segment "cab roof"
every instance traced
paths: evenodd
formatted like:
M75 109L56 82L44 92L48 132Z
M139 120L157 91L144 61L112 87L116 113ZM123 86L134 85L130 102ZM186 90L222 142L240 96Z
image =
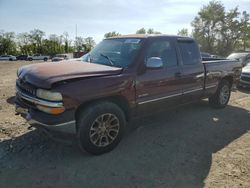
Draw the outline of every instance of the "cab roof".
M173 38L178 38L193 39L189 37L180 36L176 35L158 34L130 34L128 35L124 35L116 36L108 38L108 39L123 38L159 38L163 37L162 38L166 37L170 38L168 37Z

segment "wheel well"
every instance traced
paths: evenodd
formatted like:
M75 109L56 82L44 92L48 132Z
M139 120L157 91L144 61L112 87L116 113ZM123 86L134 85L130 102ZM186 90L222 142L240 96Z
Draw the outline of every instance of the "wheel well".
M222 80L226 80L229 81L231 87L232 87L233 81L233 77L231 76L226 76L222 78Z
M125 97L119 96L111 96L113 97L109 97L97 99L88 101L81 104L77 109L75 113L75 119L77 119L80 113L81 112L88 107L93 104L96 103L104 101L112 102L113 103L120 107L124 113L127 121L130 119L130 111L128 102Z

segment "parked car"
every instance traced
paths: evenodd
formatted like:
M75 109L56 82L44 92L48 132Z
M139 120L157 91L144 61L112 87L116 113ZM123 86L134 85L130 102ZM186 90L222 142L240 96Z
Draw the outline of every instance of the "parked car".
M28 56L26 55L20 55L16 57L18 61L19 60L27 60Z
M0 60L7 60L12 61L16 60L16 57L11 55L1 55L0 58Z
M56 56L52 58L52 62L56 62L66 60L70 59L69 58L66 54L57 54Z
M250 52L240 52L238 53L233 53L228 56L227 59L239 60L241 62L243 67L246 66L249 62L250 64Z
M241 66L238 61L230 60L215 60L202 62L198 45L192 38L163 35L129 35L105 39L94 48L87 56L85 64L78 61L55 63L48 63L28 65L20 68L17 73L18 78L16 84L16 113L26 114L26 119L31 126L41 128L51 135L55 132L63 134L70 134L76 138L81 149L97 155L110 151L116 147L122 138L128 121L134 118L143 117L156 112L209 97L209 103L216 108L224 108L228 103L233 85L240 80Z
M39 54L35 54L31 56L28 56L28 60L30 61L35 60L42 60L47 61L49 58L49 56L47 56Z
M243 67L240 80L239 86L248 87L250 87L250 64L248 64L244 67Z
M211 58L218 59L225 59L225 57L219 55L213 54L211 54Z
M202 60L206 61L219 60L226 59L223 57L218 55L212 54L205 52L201 52L201 54Z
M206 52L201 52L201 57L204 58L211 58L211 54Z

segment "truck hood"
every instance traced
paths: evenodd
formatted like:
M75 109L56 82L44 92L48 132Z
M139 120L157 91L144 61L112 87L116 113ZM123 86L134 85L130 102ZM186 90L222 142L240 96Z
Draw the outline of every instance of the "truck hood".
M54 83L66 80L80 78L84 78L104 76L120 74L122 70L122 68L113 67L104 65L75 61L64 61L59 63L50 63L52 62L27 65L20 68L17 73L18 78L35 86L40 88L49 89Z

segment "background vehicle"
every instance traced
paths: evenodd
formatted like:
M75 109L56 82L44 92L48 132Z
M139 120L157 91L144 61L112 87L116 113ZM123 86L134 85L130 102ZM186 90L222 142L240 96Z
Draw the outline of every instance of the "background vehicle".
M11 61L16 60L16 57L11 55L1 55L0 58L0 60L7 60Z
M201 57L204 58L211 58L211 54L206 52L201 52Z
M196 101L205 98L209 98L209 103L216 108L224 108L230 100L231 87L240 80L241 65L238 61L228 60L222 60L202 61L198 46L193 39L185 37L162 35L149 36L145 35L128 35L105 39L84 57L85 63L77 61L54 63L36 64L22 67L18 71L16 102L16 112L21 113L26 113L26 117L30 125L50 131L54 131L71 134L76 137L80 148L94 154L101 154L109 151L116 147L122 138L126 126L126 122L136 117L143 117L161 110Z
M47 56L39 54L35 54L31 56L28 56L28 60L30 61L35 60L42 60L47 61L49 58L49 56Z
M56 62L64 60L68 60L70 58L65 54L57 54L56 56L52 58L52 62Z
M26 55L20 55L16 57L18 61L19 60L27 60L28 56Z
M233 53L228 56L227 59L238 60L241 62L243 67L247 65L249 62L250 64L250 53L248 52L241 52L237 53Z
M240 81L239 86L250 87L250 65L249 63L244 67L243 67L241 75L241 77Z

